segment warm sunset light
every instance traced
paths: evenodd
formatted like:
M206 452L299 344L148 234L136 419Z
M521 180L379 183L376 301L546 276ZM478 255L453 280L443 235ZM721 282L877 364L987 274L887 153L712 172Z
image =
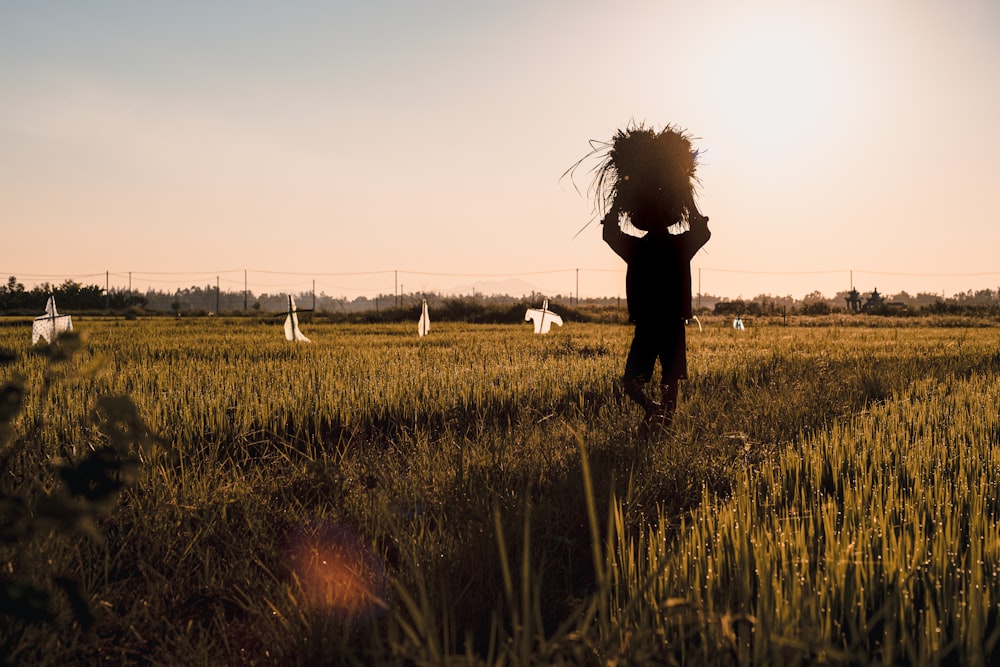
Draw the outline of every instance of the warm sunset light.
M223 289L242 289L243 271L255 272L254 293L308 289L348 298L394 292L401 271L406 292L510 288L589 296L622 294L623 274L593 225L573 237L593 216L592 202L559 175L587 153L590 140L606 141L629 120L687 128L703 152L701 202L712 221L713 239L693 261L706 293L730 296L832 294L856 284L862 290L946 293L997 286L1000 205L991 182L1000 169L1000 78L1000 4L986 0L801 3L778 0L750 4L730 0L720 3L588 3L555 7L517 2L486 6L447 2L284 6L198 3L95 6L69 2L5 4L0 16L0 211L5 231L0 273L32 284L70 279L120 288L172 290L221 278Z
M724 115L733 132L743 137L749 146L769 165L780 167L781 158L804 159L803 145L813 146L838 122L845 90L838 80L838 55L830 51L826 43L787 17L768 18L766 14L738 25L732 25L720 36L725 47L709 58L716 71L710 79L720 115ZM840 54L840 62L850 59L849 54Z

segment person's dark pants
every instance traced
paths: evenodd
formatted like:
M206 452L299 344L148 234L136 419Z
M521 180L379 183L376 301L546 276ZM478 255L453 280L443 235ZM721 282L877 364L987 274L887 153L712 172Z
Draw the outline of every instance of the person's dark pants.
M643 407L648 418L660 411L668 422L672 418L676 405L679 380L687 377L685 323L683 319L665 321L637 322L626 362L623 380L624 389L629 396ZM661 389L662 405L655 402L646 393L645 386L652 378L657 358L661 365Z

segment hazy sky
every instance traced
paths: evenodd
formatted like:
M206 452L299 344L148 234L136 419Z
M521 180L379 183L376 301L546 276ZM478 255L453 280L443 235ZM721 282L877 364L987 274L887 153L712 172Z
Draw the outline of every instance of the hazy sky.
M0 273L30 283L68 279L124 287L132 271L135 288L214 284L220 274L223 289L242 289L244 269L255 293L315 288L333 296L415 291L521 279L555 294L579 291L583 297L624 293L624 265L602 242L597 222L573 237L594 215L588 194L593 161L582 165L573 184L562 172L630 121L687 127L703 151L701 208L710 218L714 237L694 262L695 290L729 297L847 290L852 269L858 290L947 292L1000 286L1000 4L994 0L674 1L418 0L101 2L0 0Z

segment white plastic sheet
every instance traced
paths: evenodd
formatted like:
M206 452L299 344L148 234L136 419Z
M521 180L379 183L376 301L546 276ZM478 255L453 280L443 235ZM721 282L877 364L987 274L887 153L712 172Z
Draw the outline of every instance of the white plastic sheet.
M534 325L534 334L545 334L549 332L552 324L562 326L563 322L561 317L548 309L548 299L545 299L541 309L536 309L530 308L526 310L525 321L532 321Z
M34 319L32 330L32 345L36 344L40 339L44 339L48 343L52 343L59 334L63 332L72 331L72 325L71 316L67 315L59 315L56 308L54 296L49 296L45 310L45 314Z
M422 304L422 312L418 324L418 335L421 337L425 336L429 332L430 326L430 321L426 299L423 299Z
M290 294L288 298L289 308L284 324L285 337L287 341L305 342L307 343L312 342L299 330L296 305L293 298Z

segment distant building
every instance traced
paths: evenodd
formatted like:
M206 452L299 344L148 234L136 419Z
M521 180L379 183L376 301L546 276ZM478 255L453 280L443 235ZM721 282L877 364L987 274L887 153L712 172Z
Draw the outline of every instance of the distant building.
M860 312L862 308L862 299L860 294L853 286L852 289L845 298L848 310L852 312Z
M878 309L884 305L884 297L878 292L876 287L872 292L863 306L862 309L867 311L868 310Z

